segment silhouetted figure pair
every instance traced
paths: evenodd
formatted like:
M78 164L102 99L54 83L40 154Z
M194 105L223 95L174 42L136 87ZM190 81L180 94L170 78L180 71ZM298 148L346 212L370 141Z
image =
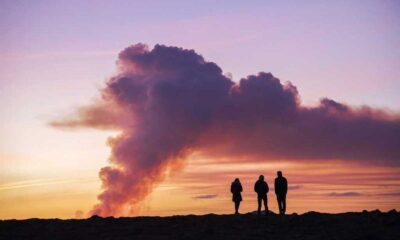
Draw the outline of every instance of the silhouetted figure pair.
M279 209L279 213L282 215L284 215L286 210L286 196L288 188L288 186L286 178L282 176L282 172L280 171L277 172L277 177L275 180L274 189L275 187L275 193L277 197L277 200Z
M260 175L258 181L255 183L254 190L257 194L258 208L258 213L260 216L261 210L261 205L262 201L264 203L265 213L268 214L268 203L267 194L269 190L269 189L268 185L266 181L264 181L264 176L262 175Z
M235 214L236 214L240 213L238 212L240 204L240 203L242 200L241 191L242 193L243 189L239 179L237 178L232 182L231 187L231 193L233 194L232 199L235 205Z

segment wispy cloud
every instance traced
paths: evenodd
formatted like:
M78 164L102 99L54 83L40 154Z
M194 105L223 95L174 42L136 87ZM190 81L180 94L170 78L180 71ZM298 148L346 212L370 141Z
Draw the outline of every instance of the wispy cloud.
M97 178L91 178L93 177L89 178L85 178L67 179L39 179L23 181L22 181L0 184L0 191L13 189L24 188L35 187L39 187L48 185L61 184L80 183L97 181Z
M193 199L212 199L217 197L219 195L215 194L210 194L206 195L202 195L194 196Z
M358 192L332 192L328 194L328 196L335 197L350 197L356 196L360 196L364 195Z
M2 53L1 52L0 57L5 58L9 60L16 59L38 59L59 58L82 58L95 57L110 56L114 56L118 54L118 50L99 50L97 51L58 51L47 52L27 53Z
M291 190L296 190L304 188L300 185L294 185L292 186L288 186L288 189Z
M400 198L400 192L388 192L384 193L376 194L379 196L399 196Z

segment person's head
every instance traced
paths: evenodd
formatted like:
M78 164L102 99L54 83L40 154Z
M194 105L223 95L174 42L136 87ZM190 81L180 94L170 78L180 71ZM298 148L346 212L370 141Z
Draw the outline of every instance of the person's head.
M282 172L280 171L278 171L277 174L278 177L282 177Z
M240 182L239 178L237 178L233 181L236 182Z
M259 180L263 181L264 180L264 176L262 175L260 175L259 178Z

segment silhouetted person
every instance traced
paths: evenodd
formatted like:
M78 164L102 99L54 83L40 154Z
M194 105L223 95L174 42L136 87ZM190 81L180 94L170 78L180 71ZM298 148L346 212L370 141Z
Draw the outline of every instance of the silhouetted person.
M266 214L268 214L268 209L267 194L269 190L268 184L264 181L264 177L265 176L261 175L259 176L259 180L255 183L254 190L257 194L258 206L258 214L262 213L261 212L261 202L263 201L265 209Z
M238 210L239 210L240 203L242 200L241 191L242 193L243 189L239 179L237 178L232 182L231 187L231 193L233 194L232 199L235 205L235 214L239 214Z
M284 215L286 211L286 197L288 186L286 178L282 176L282 172L278 170L277 174L277 178L275 179L275 183L274 185L275 191L277 198L278 205L280 214Z

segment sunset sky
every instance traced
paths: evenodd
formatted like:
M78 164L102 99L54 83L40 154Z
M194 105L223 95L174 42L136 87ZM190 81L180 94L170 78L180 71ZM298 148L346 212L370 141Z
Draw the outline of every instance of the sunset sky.
M193 150L192 145L187 146L183 159L176 160L166 168L165 175L136 207L135 215L163 215L222 213L233 213L233 207L229 187L234 178L239 177L244 187L241 213L256 210L256 199L253 186L259 175L263 173L271 189L277 170L282 170L289 182L288 211L300 213L310 211L333 212L400 209L400 26L400 1L305 1L301 3L290 1L204 1L195 3L190 1L22 1L2 0L0 7L0 219L51 218L84 218L98 202L97 197L102 191L99 170L109 165L112 143L107 144L109 138L117 139L126 126L115 123L109 128L80 128L55 126L54 122L72 116L83 106L94 108L109 78L117 75L117 60L124 60L119 53L131 45L144 42L151 51L156 44L192 49L208 62L213 62L220 67L227 78L238 84L240 79L263 72L270 72L284 84L290 81L297 89L301 108L319 109L321 99L328 98L356 109L366 105L373 110L371 120L388 127L383 135L365 134L378 144L381 140L376 136L387 136L392 141L391 148L381 156L367 156L369 149L355 149L359 155L345 152L342 160L334 153L329 157L308 152L300 157L290 148L272 153L260 151L255 155L230 149L219 150L217 143L228 138L212 132L199 140L201 146ZM248 151L246 135L239 131L241 142L229 146L241 146ZM276 200L272 190L268 195L271 210L277 212ZM126 51L127 58L142 54ZM117 116L117 120L129 121L129 116ZM131 51L141 51L140 45Z

